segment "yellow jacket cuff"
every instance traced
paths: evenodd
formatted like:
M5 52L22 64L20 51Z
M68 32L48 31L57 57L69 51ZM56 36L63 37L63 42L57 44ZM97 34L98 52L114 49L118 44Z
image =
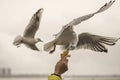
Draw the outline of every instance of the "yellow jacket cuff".
M48 80L63 80L58 76L53 74L49 76L48 75Z

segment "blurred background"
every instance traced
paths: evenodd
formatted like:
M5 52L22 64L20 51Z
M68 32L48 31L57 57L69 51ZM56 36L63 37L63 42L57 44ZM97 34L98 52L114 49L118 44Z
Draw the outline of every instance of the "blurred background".
M43 51L43 45L47 42L48 42L54 39L53 33L54 34L58 33L61 29L63 25L65 25L75 18L91 13L95 12L96 11L107 2L111 1L109 0L0 0L0 76L10 75L11 76L25 75L30 76L28 75L38 76L42 75L43 77L53 73L55 64L60 58L60 53L63 53L62 52L59 47L57 47L56 52L52 54ZM69 71L62 75L69 77L74 76L106 76L119 76L120 74L120 41L118 41L115 46L105 46L109 49L107 54L104 53L94 52L90 50L83 50L83 49L70 52L71 56L69 59ZM102 13L96 15L90 19L76 26L75 27L74 29L78 34L83 32L87 32L98 35L113 37L120 37L120 6L120 0L116 0L116 1L109 9ZM40 37L44 42L44 43L38 43L37 46L41 51L40 52L31 50L24 45L23 46L22 44L20 48L18 48L12 44L12 43L14 39L18 34L22 35L26 26L28 25L29 21L34 13L40 8L44 8L44 10L42 18L40 25L40 27L36 35L36 37ZM70 80L72 78L66 78L66 79Z

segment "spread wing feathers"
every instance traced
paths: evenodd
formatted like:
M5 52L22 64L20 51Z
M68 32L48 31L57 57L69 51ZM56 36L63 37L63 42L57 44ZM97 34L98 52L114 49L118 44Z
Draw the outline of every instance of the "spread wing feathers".
M29 44L25 44L27 47L33 50L41 51L36 47L36 45L35 44L31 45Z
M39 27L41 16L42 16L43 8L42 8L38 10L32 17L24 32L24 36L26 37L30 37L34 38L35 34Z
M102 12L106 10L110 7L111 7L111 6L115 1L116 0L112 1L112 0L108 3L107 3L98 10L95 14L98 13Z
M115 1L116 0L112 1L112 0L108 3L107 3L104 5L97 11L93 13L79 17L73 20L67 24L63 26L61 31L53 36L57 37L62 34L60 33L64 33L62 32L67 28L71 26L72 27L79 24L83 21L87 20L92 17L96 14L104 11L108 9Z
M79 24L83 21L87 20L92 17L96 14L104 11L108 9L115 1L116 0L112 1L112 0L108 3L107 3L104 5L97 11L91 14L85 15L77 18L73 20L66 25L70 26L74 26Z
M108 51L104 45L104 44L112 46L113 44L114 46L116 41L117 42L120 38L107 37L96 35L91 34L87 33L83 33L78 35L78 40L79 38L77 45L76 44L76 49L84 48L85 49L90 49L94 51L101 52L107 52Z

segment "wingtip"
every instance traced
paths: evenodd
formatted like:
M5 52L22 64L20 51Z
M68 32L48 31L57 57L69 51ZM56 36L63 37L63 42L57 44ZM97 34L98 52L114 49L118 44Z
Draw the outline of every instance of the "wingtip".
M44 10L45 9L41 8L37 11L43 12Z
M108 3L113 3L117 0L112 0Z
M45 10L42 8L40 8L36 13L36 14L41 13Z
M115 1L116 0L112 1L112 0L109 2L104 4L98 11L94 12L94 14L100 13L108 9ZM108 6L108 7L107 8L107 6Z
M117 0L112 1L115 2Z
M120 41L120 36L116 41L116 43L119 39Z
M105 49L104 52L107 53L108 51L109 50Z

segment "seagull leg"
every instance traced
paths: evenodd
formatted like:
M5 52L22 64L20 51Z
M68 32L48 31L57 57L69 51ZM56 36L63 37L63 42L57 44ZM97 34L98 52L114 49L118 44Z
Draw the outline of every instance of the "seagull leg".
M56 44L54 42L54 46L53 50L52 50L48 53L52 54L55 50L56 48Z

